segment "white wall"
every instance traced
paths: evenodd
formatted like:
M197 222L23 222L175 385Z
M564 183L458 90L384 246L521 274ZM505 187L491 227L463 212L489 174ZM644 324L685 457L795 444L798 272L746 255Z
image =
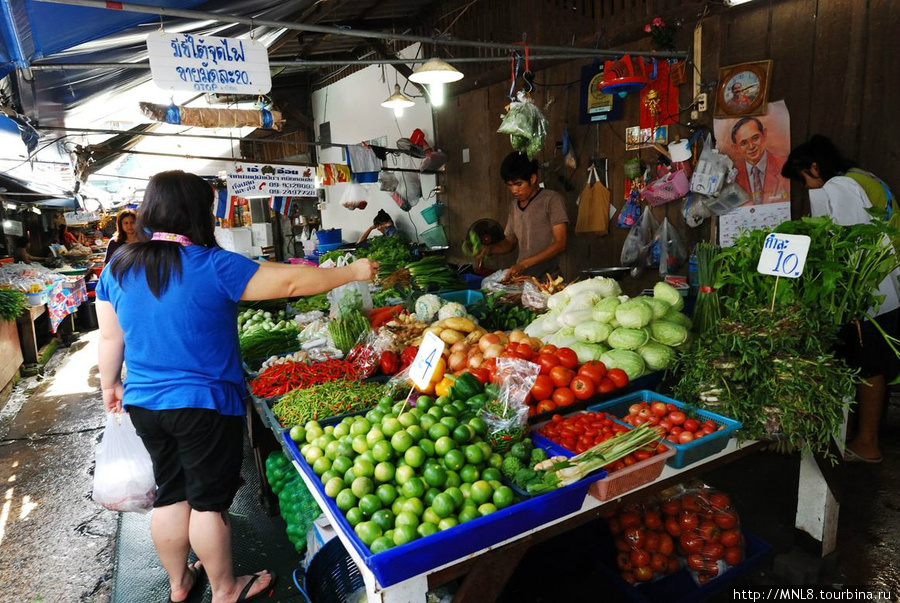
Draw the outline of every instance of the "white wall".
M412 98L416 105L405 110L401 118L395 117L393 111L381 107L380 103L392 94L396 76L401 89L408 96L418 94L418 90L397 74L393 66L385 65L384 72L387 82L382 81L382 67L370 66L313 94L313 109L316 132L322 122L330 122L332 143L353 144L384 137L388 148L397 148L397 139L410 136L417 127L423 131L429 144L438 147L434 138L431 106L422 98ZM323 228L341 228L344 242L355 242L368 227L379 210L383 209L394 218L395 225L413 241L417 240L416 233L432 227L421 218L420 211L436 202L432 191L436 183L434 175L421 175L423 198L407 213L402 211L387 192L380 191L378 183L366 185L368 206L364 209L348 210L339 203L348 184L341 184L325 187L327 206L321 211ZM318 163L347 163L341 147L319 150ZM403 54L410 56L415 53L415 48L405 50ZM392 165L392 156L388 155L387 165ZM396 176L402 180L403 173L397 172ZM422 160L414 159L416 166Z

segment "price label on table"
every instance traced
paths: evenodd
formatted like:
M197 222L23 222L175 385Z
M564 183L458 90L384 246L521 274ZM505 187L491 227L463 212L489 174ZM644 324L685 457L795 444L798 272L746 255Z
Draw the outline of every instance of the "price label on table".
M810 243L810 237L803 235L795 235L775 233L771 233L765 238L757 269L759 273L775 276L791 278L797 278L801 276L804 268Z
M431 380L445 346L444 341L432 332L426 332L415 358L410 367L410 377L419 389L426 389Z

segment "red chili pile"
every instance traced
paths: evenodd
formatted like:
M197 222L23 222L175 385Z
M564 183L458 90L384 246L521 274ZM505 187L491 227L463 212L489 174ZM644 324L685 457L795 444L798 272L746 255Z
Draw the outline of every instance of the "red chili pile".
M356 365L345 360L335 359L331 359L324 361L310 364L294 362L273 365L265 369L254 379L250 383L251 392L258 397L267 398L281 395L296 389L302 389L336 380L342 378L357 380L359 376Z

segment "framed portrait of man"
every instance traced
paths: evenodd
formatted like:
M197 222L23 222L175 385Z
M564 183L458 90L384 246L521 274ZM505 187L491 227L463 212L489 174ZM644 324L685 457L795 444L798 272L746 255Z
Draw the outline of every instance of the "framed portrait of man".
M768 98L768 85L772 64L771 60L744 63L720 68L719 73L719 82L716 98L715 117L722 118L758 115L762 115L766 113Z

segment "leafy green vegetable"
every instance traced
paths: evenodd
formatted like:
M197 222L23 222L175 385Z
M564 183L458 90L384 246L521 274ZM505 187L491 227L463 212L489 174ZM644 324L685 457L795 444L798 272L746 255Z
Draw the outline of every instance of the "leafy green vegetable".
M27 306L27 301L24 293L16 290L0 290L0 319L7 321L12 321L16 319Z

